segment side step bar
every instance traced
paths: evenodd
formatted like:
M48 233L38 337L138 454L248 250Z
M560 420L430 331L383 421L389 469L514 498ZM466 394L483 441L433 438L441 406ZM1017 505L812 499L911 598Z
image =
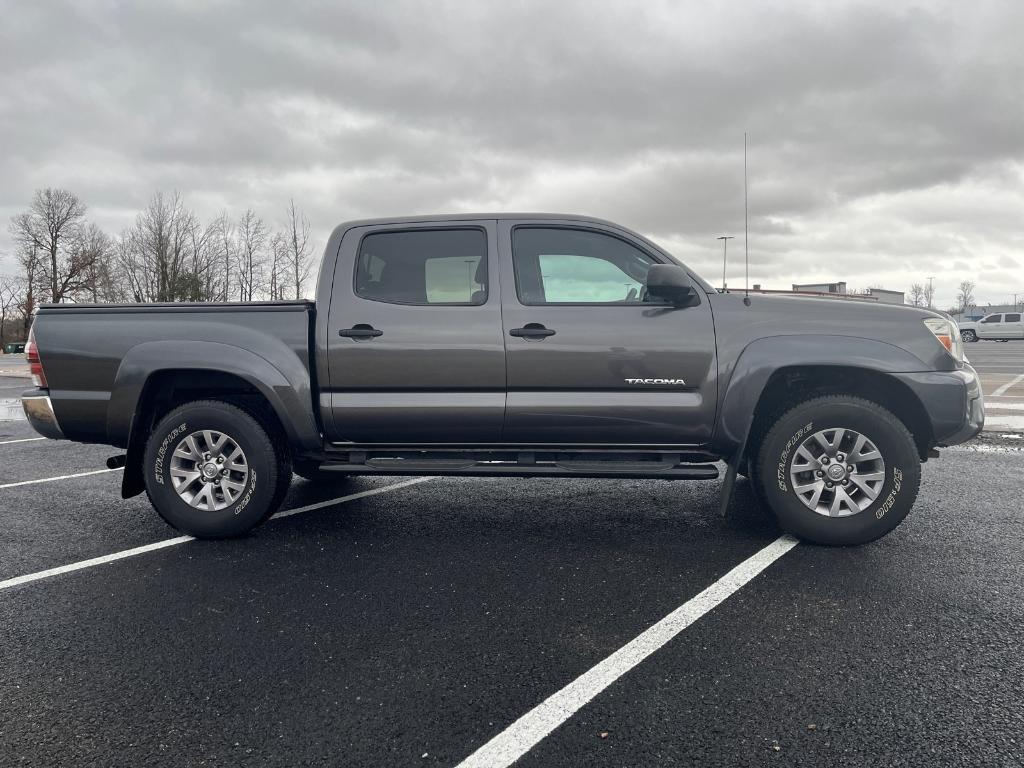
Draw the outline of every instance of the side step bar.
M322 463L320 470L360 474L404 475L568 477L607 478L650 478L680 480L713 480L719 477L719 469L711 463L692 463L683 461L683 455L676 453L654 455L647 459L639 459L634 455L599 459L593 456L582 458L578 455L534 452L498 452L459 456L431 455L427 452L396 455L383 452L379 455L369 455L363 451L353 451L343 460Z

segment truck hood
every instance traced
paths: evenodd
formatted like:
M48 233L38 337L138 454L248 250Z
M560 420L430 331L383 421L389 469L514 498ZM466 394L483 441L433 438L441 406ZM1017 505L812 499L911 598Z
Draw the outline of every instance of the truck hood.
M922 369L952 370L957 364L923 323L926 318L943 317L938 313L922 308L845 299L822 298L796 295L750 294L747 302L742 292L709 295L719 342L733 348L745 345L759 338L788 335L805 335L851 337L878 341L900 348L922 361Z

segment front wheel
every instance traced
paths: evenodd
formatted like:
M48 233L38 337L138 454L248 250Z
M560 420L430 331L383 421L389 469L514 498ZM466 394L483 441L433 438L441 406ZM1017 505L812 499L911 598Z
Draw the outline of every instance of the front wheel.
M977 342L978 338L976 332L970 329L961 331L961 337L964 342Z
M161 420L150 436L145 453L144 477L147 493L157 512L174 528L200 538L223 538L241 535L270 517L280 506L291 480L290 456L286 446L250 413L234 405L220 401L208 400L189 403L174 410Z
M920 461L914 440L902 422L886 409L870 401L850 396L825 396L805 401L782 414L769 430L760 447L755 476L763 496L783 528L801 538L825 545L859 545L878 539L896 528L913 508L920 482Z

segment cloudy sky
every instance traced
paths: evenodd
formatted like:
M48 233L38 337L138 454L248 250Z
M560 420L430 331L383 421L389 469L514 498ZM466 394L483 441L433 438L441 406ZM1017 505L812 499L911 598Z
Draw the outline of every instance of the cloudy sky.
M1024 291L1024 6L1020 0L899 3L781 2L442 2L94 2L0 1L0 219L24 209L36 187L59 186L74 190L88 204L91 217L114 235L128 225L154 190L178 190L204 218L252 207L267 219L279 219L290 196L308 213L321 248L332 225L354 217L474 210L529 210L585 213L615 220L655 239L717 285L721 280L720 234L736 235L729 283L742 284L743 134L749 132L751 281L774 287L826 279L901 289L934 275L938 304L952 304L959 281L974 280L978 302L1003 302ZM0 228L0 270L13 270L6 226Z

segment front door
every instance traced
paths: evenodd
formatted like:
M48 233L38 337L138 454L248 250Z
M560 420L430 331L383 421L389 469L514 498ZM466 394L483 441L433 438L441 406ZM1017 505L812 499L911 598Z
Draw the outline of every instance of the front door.
M1003 314L993 314L985 317L977 324L977 334L979 338L1000 338L1004 336L1003 319Z
M411 445L449 443L493 443L499 441L504 411L505 362L498 283L494 266L496 236L495 221L454 222L352 228L344 235L338 255L328 319L328 381L320 384L329 418L325 428L332 443Z
M672 445L705 443L710 439L715 415L715 336L709 303L704 295L699 305L680 309L647 300L644 287L647 269L654 263L671 263L666 256L626 233L599 225L507 220L498 222L501 253L503 322L506 348L508 390L503 441L536 444Z

